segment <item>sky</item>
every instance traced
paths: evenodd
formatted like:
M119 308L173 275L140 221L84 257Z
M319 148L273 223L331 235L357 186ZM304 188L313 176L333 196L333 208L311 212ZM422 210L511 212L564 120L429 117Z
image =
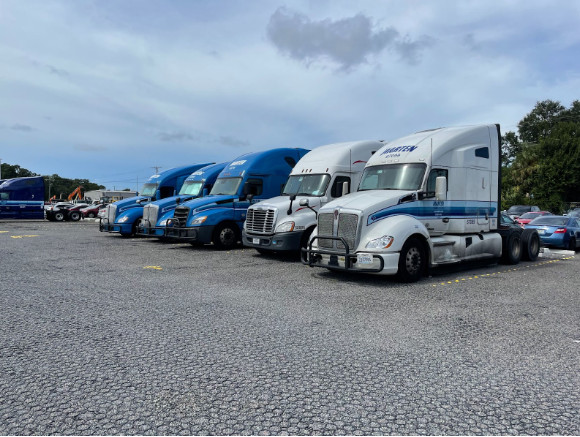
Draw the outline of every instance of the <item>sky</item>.
M517 124L540 100L555 99L567 107L580 97L580 2L567 0L515 0L496 2L485 0L299 0L293 1L257 0L0 0L0 162L19 165L39 174L91 180L112 189L137 189L156 171L187 164L231 161L242 154L280 147L312 148L337 142L368 139L391 140L426 128L500 122L503 131L517 131Z

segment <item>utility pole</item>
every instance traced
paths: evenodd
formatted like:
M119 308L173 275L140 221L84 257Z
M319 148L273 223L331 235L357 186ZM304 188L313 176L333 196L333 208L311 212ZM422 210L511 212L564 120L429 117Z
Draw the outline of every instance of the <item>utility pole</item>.
M158 174L159 169L163 167L157 166L152 166L151 168L155 169L155 174Z
M1 167L2 161L0 158L0 180L1 178Z

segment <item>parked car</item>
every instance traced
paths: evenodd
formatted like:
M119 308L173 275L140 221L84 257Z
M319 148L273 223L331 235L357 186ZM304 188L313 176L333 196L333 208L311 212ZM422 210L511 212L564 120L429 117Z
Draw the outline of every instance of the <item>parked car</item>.
M538 206L522 205L513 205L506 211L509 216L514 220L518 218L525 213L530 212L537 212L541 210Z
M524 226L529 223L536 218L547 215L551 215L553 214L547 211L536 211L534 212L528 212L520 216L519 218L515 219L515 222L521 226L522 228L526 227Z
M105 204L93 204L95 205L90 205L80 210L81 213L84 218L93 218L98 216L99 211L107 207L106 206Z
M538 217L526 225L526 229L531 228L536 229L543 244L548 246L578 251L580 243L580 225L577 218L566 216L558 216L553 215Z
M81 203L75 204L68 202L60 202L46 209L46 218L50 221L61 221L65 220L76 221L80 220L81 216L80 209L89 206L87 203Z
M45 210L46 214L46 218L50 221L63 221L68 215L68 209L74 205L69 202L58 202L49 206Z
M506 212L501 212L500 217L500 224L504 226L508 226L518 228L520 228L514 220L512 220Z
M576 209L569 210L565 215L567 216L579 218L580 216L580 208L574 208Z

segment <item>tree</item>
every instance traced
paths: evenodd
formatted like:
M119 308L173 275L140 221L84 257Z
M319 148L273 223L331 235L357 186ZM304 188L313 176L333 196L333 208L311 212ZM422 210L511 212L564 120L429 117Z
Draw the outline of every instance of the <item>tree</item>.
M537 103L534 109L521 120L518 125L518 129L520 138L523 142L538 143L540 139L549 136L553 127L561 121L561 117L566 114L566 108L556 101L549 100L545 100Z
M1 172L2 179L9 179L13 178L24 177L39 176L38 174L34 173L27 169L23 168L18 165L12 165L5 163L1 163Z
M509 166L513 161L518 153L520 153L522 149L522 144L519 140L518 136L512 131L507 131L502 137L501 157L503 166Z

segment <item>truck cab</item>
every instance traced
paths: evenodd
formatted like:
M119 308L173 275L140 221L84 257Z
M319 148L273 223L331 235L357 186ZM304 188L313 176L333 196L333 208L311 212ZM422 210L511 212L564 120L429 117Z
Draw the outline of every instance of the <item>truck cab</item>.
M339 198L358 186L365 165L374 153L382 147L383 143L379 141L355 141L327 145L316 148L304 156L293 169L285 185L282 195L253 204L248 209L242 235L243 245L257 249L260 253L296 251L305 248L309 237L316 225L317 211L328 202Z
M185 181L180 190L178 195L155 201L144 206L142 219L139 223L137 230L137 235L149 237L163 237L166 223L169 218L173 217L173 210L177 206L195 198L207 196L211 190L219 174L226 167L227 163L220 163L207 166L193 172Z
M279 195L292 169L309 150L295 148L280 148L242 155L227 165L217 178L209 196L185 202L174 209L172 217L159 224L165 227L164 238L189 242L195 245L213 243L217 248L224 249L235 247L240 241L242 224L245 220L247 210L250 204Z
M44 192L45 186L43 177L23 177L3 180L0 186L0 218L21 219L44 219Z
M521 232L512 228L503 228L500 222L499 185L501 137L498 124L435 129L419 132L387 143L369 160L363 173L357 192L329 203L320 209L317 226L305 251L307 265L332 269L395 275L404 281L417 281L430 267L479 259L496 259L502 257L507 263L518 263L522 254L525 259L535 259L539 251L539 236L532 230Z
M106 209L105 215L101 219L99 229L101 232L118 233L125 237L134 236L136 233L143 214L143 209L145 205L151 202L173 196L179 191L187 178L191 173L213 163L207 163L203 164L196 164L173 168L151 176L144 184L140 195L125 199L109 204Z

